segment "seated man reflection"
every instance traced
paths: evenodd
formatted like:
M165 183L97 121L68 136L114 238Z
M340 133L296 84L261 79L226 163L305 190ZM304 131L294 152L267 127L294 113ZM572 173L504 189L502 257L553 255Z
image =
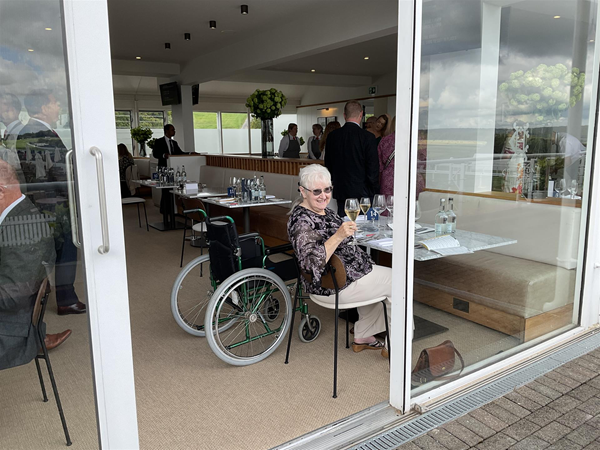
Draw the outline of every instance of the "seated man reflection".
M32 315L38 291L46 274L45 264L53 265L55 257L53 236L45 219L27 197L22 194L14 168L4 161L0 161L0 370L22 365L31 361L39 353L35 327L32 323ZM65 341L71 335L71 330L66 330L61 333L45 335L45 344L48 349L53 349Z

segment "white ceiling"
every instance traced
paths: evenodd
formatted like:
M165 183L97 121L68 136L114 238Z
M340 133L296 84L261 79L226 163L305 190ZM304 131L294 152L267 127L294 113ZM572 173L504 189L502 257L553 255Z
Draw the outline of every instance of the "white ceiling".
M324 0L134 0L108 0L112 57L116 59L133 60L139 55L145 61L178 63L183 64L201 55L248 38L288 18L308 17L313 11L317 11ZM249 5L249 15L241 15L240 8L241 3ZM217 20L217 29L212 31L209 27L209 20ZM183 35L187 32L191 33L191 41L185 41ZM165 41L171 43L171 50L164 50Z

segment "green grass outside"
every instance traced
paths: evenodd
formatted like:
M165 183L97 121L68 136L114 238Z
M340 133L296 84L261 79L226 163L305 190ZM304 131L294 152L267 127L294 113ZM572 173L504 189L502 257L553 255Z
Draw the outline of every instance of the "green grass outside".
M216 113L202 112L194 112L194 129L217 129L217 118ZM231 113L222 113L222 125L223 129L241 129L247 118L247 114Z

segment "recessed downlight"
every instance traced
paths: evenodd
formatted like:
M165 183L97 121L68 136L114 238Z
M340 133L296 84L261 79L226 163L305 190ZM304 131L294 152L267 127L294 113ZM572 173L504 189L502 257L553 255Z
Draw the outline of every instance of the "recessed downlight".
M217 27L216 21L212 20L210 21L209 22L209 28L212 29L216 29Z
M135 58L136 60L140 60L143 58L140 56L136 56Z
M167 42L166 44L165 42L165 49L170 50L171 48L171 44Z
M34 52L34 49L29 48L28 51L29 52Z
M45 31L52 31L52 28L51 27L47 27L46 26Z
M189 33L184 33L184 40L188 41L191 40L191 34Z
M562 17L560 15L556 15L552 18L556 19L560 19Z
M313 73L317 71L315 69L311 69L312 74Z
M243 15L247 15L248 13L248 5L241 5L241 14Z
M369 60L369 56L365 56L364 59L365 60Z

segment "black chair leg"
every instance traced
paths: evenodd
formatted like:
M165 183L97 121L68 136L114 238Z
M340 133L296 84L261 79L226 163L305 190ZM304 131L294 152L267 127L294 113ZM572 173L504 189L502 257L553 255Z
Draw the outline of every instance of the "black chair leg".
M346 348L349 349L349 312L350 311L346 310L346 315L347 313L346 320Z
M143 204L145 219L147 231L149 231L149 229L147 215L146 207L145 202Z
M35 361L36 366L39 379L41 388L42 389L43 399L44 402L48 402L48 399L42 374L39 362L39 356L36 356Z
M290 325L288 340L286 355L285 364L288 364L289 360L289 356L291 347L291 343L294 326L294 322L297 304L298 304L300 285L300 278L298 278L297 282L295 295L294 298L294 302L292 312L291 324Z
M141 229L141 219L140 214L139 203L137 203L136 206L137 206L137 210L139 226Z
M338 328L339 316L338 318L339 310L339 294L338 289L336 289L335 310L335 324L334 347L334 367L333 390L333 398L337 398L337 377L338 343Z
M388 318L386 301L384 300L382 303L384 310L384 315L387 338L389 363L390 365L391 363L391 345L389 329Z
M187 216L185 216L184 221L184 227L182 244L181 257L180 263L180 267L182 267L184 254L185 244L187 228Z

